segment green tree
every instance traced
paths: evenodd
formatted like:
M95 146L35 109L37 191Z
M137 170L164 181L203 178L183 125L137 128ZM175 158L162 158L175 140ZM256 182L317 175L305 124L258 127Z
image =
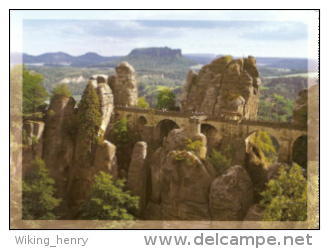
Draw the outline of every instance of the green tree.
M303 175L303 172L300 166L296 164L292 164L294 165L287 171L282 166L279 170L279 175L277 179L273 179L268 182L267 186L265 191L260 194L264 197L263 198L260 204L264 207L264 211L262 219L265 221L305 221L307 218L307 182Z
M164 108L170 110L174 109L175 105L175 99L176 97L174 92L173 92L168 88L164 88L158 93L156 97L157 101L157 105L155 106L159 109L163 109Z
M97 95L96 91L90 81L85 90L78 107L79 112L78 113L79 133L81 137L82 151L82 159L91 159L95 152L97 145L101 143L103 139L103 131L100 130L102 120L102 116L100 110L100 104Z
M79 209L80 213L80 219L93 220L132 220L135 218L130 214L128 213L128 209L134 208L138 208L138 197L131 197L129 191L124 191L125 184L123 179L119 179L114 182L112 176L104 172L100 172L99 175L95 175L95 182L92 188L90 200L86 201L82 205Z
M54 208L55 208L60 204L61 200L54 197L53 195L55 191L54 185L55 181L49 177L47 169L44 162L41 158L36 157L31 163L31 168L27 175L23 181L22 208L22 218L29 220L35 219L48 220L57 218L53 213Z
M211 154L207 157L207 161L212 165L220 177L225 171L231 167L231 159L226 157L226 156L221 154L221 152L214 150L213 150Z
M72 92L68 89L67 84L64 83L60 85L56 85L52 91L52 98L55 94L59 94L68 98L72 95Z
M141 97L137 99L139 100L138 101L137 106L141 108L149 108L149 104L145 101L145 97Z
M48 96L48 94L46 90L43 85L43 76L39 74L29 71L23 65L23 114L28 114L33 113L37 111L38 107L45 104L45 101Z

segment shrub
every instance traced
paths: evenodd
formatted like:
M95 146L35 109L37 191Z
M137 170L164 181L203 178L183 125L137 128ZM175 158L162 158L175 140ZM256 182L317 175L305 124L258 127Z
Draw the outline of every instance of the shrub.
M55 94L59 94L68 98L72 95L72 92L68 90L67 84L63 83L63 84L55 86L53 90L52 91L52 98Z
M230 157L229 159L224 155L221 154L221 152L214 150L213 150L211 154L207 157L208 162L212 165L218 174L218 176L222 175L225 171L231 167L231 161Z
M53 213L54 208L55 208L60 204L61 200L53 197L55 190L54 186L55 182L52 178L49 177L48 172L43 160L37 157L32 161L31 165L31 169L23 181L22 208L22 219L30 220L35 219L48 220L57 218Z
M133 208L138 208L138 197L131 197L129 191L124 191L124 180L120 179L114 181L111 175L100 171L99 175L95 175L95 182L92 188L91 193L90 200L83 203L79 209L80 213L80 219L95 220L133 220L134 216L128 213L128 209Z
M260 204L264 207L264 212L262 220L267 221L305 221L307 218L307 182L303 175L303 172L300 166L296 164L292 164L294 165L287 172L282 166L279 170L279 175L277 179L273 179L268 183L265 191L260 194L264 197Z

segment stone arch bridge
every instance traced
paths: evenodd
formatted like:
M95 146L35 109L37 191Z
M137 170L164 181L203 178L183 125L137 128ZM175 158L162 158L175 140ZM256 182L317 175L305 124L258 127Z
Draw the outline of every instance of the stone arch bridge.
M232 138L234 146L237 148L245 148L245 141L254 131L266 131L279 142L278 162L287 163L292 163L293 148L294 142L299 138L303 136L307 136L307 126L288 122L280 122L253 120L233 120L226 118L215 116L202 115L196 116L190 113L179 111L165 111L150 109L146 109L135 107L126 107L116 106L114 111L115 121L127 117L128 123L135 127L145 127L149 129L149 137L142 137L147 143L151 139L161 144L163 138L168 134L170 130L177 128L182 128L193 134L201 133L202 128L206 126L216 130L221 136L227 136ZM211 137L207 137L207 139L212 139Z

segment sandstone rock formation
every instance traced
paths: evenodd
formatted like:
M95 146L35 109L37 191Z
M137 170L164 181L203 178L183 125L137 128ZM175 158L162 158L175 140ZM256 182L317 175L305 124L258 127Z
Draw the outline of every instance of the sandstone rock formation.
M258 202L262 198L260 194L265 188L268 181L267 177L268 173L268 170L265 163L265 159L263 155L258 147L249 142L247 142L246 151L246 155L244 163L245 167L246 170L250 177L252 181L253 192L254 202Z
M97 168L98 171L102 171L110 173L113 177L115 180L118 176L118 168L116 154L116 146L108 141L104 140L102 144L97 147L95 158L93 165Z
M207 220L211 219L209 211L209 202L208 198L209 188L213 178L207 168L199 158L190 152L186 151L186 142L188 138L192 141L205 139L205 135L196 136L192 136L186 131L182 129L174 129L169 133L162 146L153 154L150 167L151 169L152 192L147 213L151 213L147 218L162 218L166 220ZM206 152L205 144L202 149L201 158Z
M31 161L35 159L35 157L42 157L43 143L43 136L44 128L45 124L43 122L39 121L32 121L28 120L23 123L23 129L25 133L23 137L23 141L24 147L23 152L22 173L23 176L25 176L29 169Z
M260 204L254 204L252 205L251 205L247 212L246 217L245 215L244 221L261 221L261 219L263 215L263 209Z
M75 111L74 107L76 103L73 98L68 98L58 94L56 94L51 101L46 118L45 127L45 133L44 137L45 141L44 152L43 158L49 170L50 176L54 178L56 181L61 177L63 173L72 163L74 148L73 138L70 135L67 129L70 122L70 118L74 115Z
M99 83L96 89L98 97L100 103L102 118L101 131L105 132L110 121L111 115L113 111L114 107L114 100L111 88L105 83Z
M209 198L210 200L210 208L213 220L226 221L232 221L243 220L245 216L248 209L252 203L253 199L252 183L250 178L246 171L242 166L237 165L232 167L225 173L214 180L211 185Z
M146 164L145 164L147 152L147 144L144 142L137 142L134 147L131 158L131 162L129 166L128 176L127 183L127 187L131 192L131 196L139 196L139 208L135 212L136 215L140 217L142 213L145 208L146 196Z
M107 82L112 90L114 97L114 104L116 105L129 106L133 106L137 105L138 96L138 92L136 80L136 76L134 68L129 64L127 62L123 62L116 67L116 75L109 76Z
M172 151L166 158L165 164L162 167L162 198L163 218L166 220L210 220L211 216L209 210L209 201L208 196L210 185L213 179L199 158L190 152L182 152Z
M256 119L257 115L260 81L255 58L251 56L247 58L234 60L231 56L226 56L214 60L209 64L201 68L198 74L192 71L189 72L186 82L183 88L183 92L181 98L182 109L190 112L194 111L211 115L216 115L235 116Z

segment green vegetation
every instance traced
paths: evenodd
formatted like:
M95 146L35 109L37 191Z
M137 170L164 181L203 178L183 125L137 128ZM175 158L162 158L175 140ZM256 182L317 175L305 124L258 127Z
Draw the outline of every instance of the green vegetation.
M56 219L57 218L52 211L60 204L61 200L53 197L55 191L54 186L55 183L53 179L49 177L47 169L42 159L36 157L34 161L31 162L31 168L27 175L23 181L22 208L22 219L33 220L31 219L46 220Z
M197 156L199 156L203 147L203 145L202 141L198 140L192 141L189 137L186 141L186 150L191 152Z
M214 150L213 150L211 154L207 157L207 161L212 165L218 174L218 176L222 175L225 171L231 167L231 163L232 159L231 158L227 158L226 156L221 154L221 152Z
M138 98L137 106L141 108L149 108L149 104L145 101L145 97L142 97Z
M133 220L134 218L130 213L129 215L128 210L132 208L138 208L138 197L131 197L129 191L124 191L124 180L120 179L114 181L111 175L107 174L103 172L100 172L99 175L95 175L95 182L92 188L90 200L83 203L79 209L80 213L80 219L93 220Z
M119 169L123 169L128 170L129 165L131 160L132 151L134 146L136 142L140 141L140 137L138 133L134 132L131 131L129 127L129 122L127 118L122 119L115 122L113 131L114 133L114 143L117 149L116 154L118 161L118 163Z
M43 76L34 72L30 71L27 70L25 66L23 66L23 114L28 114L36 112L40 106L45 105L45 101L48 95L43 85Z
M159 92L156 98L157 98L157 106L155 106L159 109L166 109L170 110L174 109L175 105L175 97L176 97L174 92L172 92L169 88L165 88L160 92Z
M68 98L72 95L72 92L68 89L67 84L63 83L63 84L55 86L53 90L52 91L52 98L55 94L59 94Z
M301 167L294 163L288 172L282 166L279 170L279 174L278 179L272 179L267 185L267 189L260 194L264 197L260 204L264 207L264 213L262 219L265 221L305 221L307 218L307 182L303 175Z
M263 120L270 120L284 122L290 122L292 119L293 112L294 106L294 100L289 98L287 99L280 95L278 95L274 93L273 97L269 97L264 99L260 99L259 103L258 114L258 119Z
M259 152L263 154L259 156L262 158L264 158L266 159L266 163L273 163L276 161L277 157L277 151L274 145L270 136L267 132L263 131L256 131L255 133L251 135L250 142L258 148L261 150Z
M113 129L115 137L114 142L118 150L124 148L131 147L139 140L139 136L137 133L133 132L130 131L127 118L123 118L123 119L116 121L114 125L114 129Z
M87 159L91 160L95 152L97 145L101 143L103 139L103 131L100 130L102 120L102 116L100 112L100 104L96 92L90 81L86 88L78 107L79 108L78 117L79 129L81 137L82 151L82 159Z

